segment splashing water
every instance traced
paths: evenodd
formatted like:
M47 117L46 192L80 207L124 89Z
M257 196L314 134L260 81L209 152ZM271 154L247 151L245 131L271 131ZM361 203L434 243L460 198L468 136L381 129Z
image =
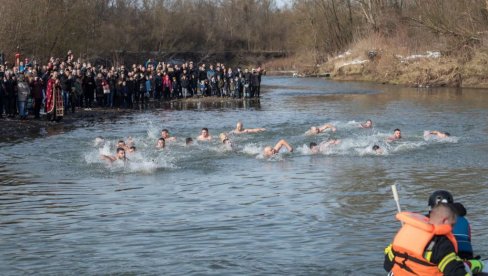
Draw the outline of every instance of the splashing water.
M53 134L48 128L46 135L16 143L0 142L0 235L0 266L4 275L19 275L40 271L44 274L65 274L68 268L71 274L139 274L302 275L332 274L369 275L385 275L381 263L384 247L390 243L400 225L394 218L396 207L391 194L390 184L397 183L403 210L426 212L428 195L435 189L446 189L453 193L455 200L465 204L472 227L474 247L477 255L488 256L487 228L483 200L488 196L486 172L488 168L487 142L488 92L463 89L461 93L449 90L423 91L395 86L330 82L322 79L266 78L268 91L262 94L260 102L254 100L231 105L224 103L181 103L179 108L136 112L117 121L96 122L86 127ZM115 155L118 139L127 140L132 137L137 152L127 154L128 162L116 161L110 164L100 159L100 154ZM218 133L231 131L239 119L249 128L264 127L267 131L254 134L228 135L235 147L231 151L217 138ZM263 147L275 145L281 139L286 139L294 149L293 153L279 153L267 159L262 156ZM310 136L302 135L309 127L332 123L338 130ZM423 130L433 128L451 132L454 136L441 140L423 136ZM178 140L166 143L164 150L155 149L156 142L165 127ZM323 151L313 154L307 146L312 142L319 144L337 138L341 143L324 147ZM216 138L209 142L200 142L195 139L203 126ZM403 138L393 142L386 141L396 127L401 129ZM364 129L359 125L367 119L373 120L374 128ZM194 144L185 146L185 137L193 138ZM380 155L371 149L375 144L383 150ZM102 136L105 142L95 143L96 136Z

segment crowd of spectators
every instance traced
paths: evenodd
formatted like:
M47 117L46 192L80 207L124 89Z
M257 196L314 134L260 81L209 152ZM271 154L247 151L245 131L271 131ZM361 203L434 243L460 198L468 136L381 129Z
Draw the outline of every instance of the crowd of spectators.
M69 51L64 59L51 57L47 64L42 65L28 59L20 59L20 55L16 55L16 62L12 67L7 64L0 65L0 116L14 117L18 115L22 119L26 119L29 113L33 114L35 118L40 118L41 109L46 108L50 95L48 90L53 88L49 84L51 79L54 86L58 87L62 98L64 114L71 112L75 112L77 108L90 108L94 107L109 108L133 108L149 100L164 101L192 97L209 97L256 98L260 97L260 89L261 77L263 72L260 67L253 69L229 68L222 63L210 64L194 64L192 60L178 64L167 63L150 59L143 64L133 64L130 68L123 65L108 67L101 65L97 65L74 58L73 52Z

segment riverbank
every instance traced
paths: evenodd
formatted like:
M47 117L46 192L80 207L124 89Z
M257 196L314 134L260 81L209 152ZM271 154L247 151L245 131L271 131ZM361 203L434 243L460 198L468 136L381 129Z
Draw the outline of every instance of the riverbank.
M434 50L416 51L408 51L398 48L379 48L374 45L363 46L358 45L352 49L335 56L328 57L327 61L316 65L306 56L300 56L270 61L264 65L268 73L302 77L313 76L330 77L331 79L345 81L364 81L388 84L403 85L411 87L453 87L476 88L488 88L488 49L481 48L468 50L464 53L450 54Z
M391 51L379 51L371 50L369 56L352 54L343 57L329 60L324 66L323 70L329 71L334 79L339 80L371 81L381 83L405 85L412 87L453 87L476 88L488 88L488 53L481 51L475 52L469 60L464 60L460 57L447 56L437 51L428 51L406 55L395 54Z
M136 108L131 109L111 108L78 108L74 114L70 112L63 117L63 119L58 122L47 120L46 115L41 115L41 119L35 119L30 114L27 120L20 120L18 117L14 118L0 118L1 129L0 138L0 142L14 142L26 139L59 134L73 129L77 127L84 127L92 125L97 122L115 121L120 117L158 109L169 109L182 110L205 109L252 106L253 107L259 107L259 99L239 99L216 97L194 97L196 98L181 99L165 102L149 101L143 106L140 105Z
M42 114L40 119L34 119L30 114L28 120L20 120L18 117L14 118L5 118L0 119L0 123L2 127L2 133L0 137L1 142L13 142L25 139L33 138L41 136L49 136L65 132L75 128L76 127L93 123L99 121L114 120L120 116L126 115L134 112L136 110L120 109L109 109L99 108L85 109L77 109L75 113L67 113L60 122L46 120L48 119Z

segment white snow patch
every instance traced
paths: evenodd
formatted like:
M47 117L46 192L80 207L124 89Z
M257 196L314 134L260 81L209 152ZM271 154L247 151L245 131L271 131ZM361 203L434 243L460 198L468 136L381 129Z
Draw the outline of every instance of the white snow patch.
M410 60L414 60L424 58L436 59L441 57L441 53L438 51L426 51L426 53L424 54L416 54L404 57L401 55L395 55L401 62L405 62Z
M336 56L330 59L332 60L337 59L344 58L352 54L351 50L347 50L347 51Z
M338 68L340 68L346 66L352 65L363 64L368 62L368 60L364 60L354 59L354 60L347 62L345 62L338 66Z

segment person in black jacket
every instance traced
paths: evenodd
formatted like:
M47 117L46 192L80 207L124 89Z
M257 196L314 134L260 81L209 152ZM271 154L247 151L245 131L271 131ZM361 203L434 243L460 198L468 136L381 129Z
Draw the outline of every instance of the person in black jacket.
M0 118L4 117L3 116L4 109L5 95L4 80L5 74L3 69L3 65L0 65Z
M133 98L135 87L135 82L134 78L133 73L129 72L128 74L128 78L126 82L126 86L127 92L125 96L125 100L127 108L133 108Z
M106 102L107 103L107 107L113 108L116 104L115 99L116 101L116 92L117 76L114 71L109 71L108 75L107 76L107 81L109 85L110 89L110 94L109 92L108 98Z
M4 84L5 92L5 97L6 101L5 105L6 109L6 115L9 117L14 117L16 113L16 109L17 89L17 82L11 72L7 72L5 78Z
M85 100L84 105L86 107L91 108L92 106L95 95L95 91L96 87L95 80L91 72L89 70L84 78L83 76L82 85L82 87Z
M192 96L196 94L197 93L198 83L198 70L195 70L197 69L193 67L193 63L191 62L190 61L188 72L189 73L188 77L190 84L190 96Z
M259 85L259 76L256 70L254 69L252 70L251 81L251 97L259 97L258 89Z
M102 107L103 107L103 98L104 94L103 90L103 86L102 84L105 80L104 75L103 77L102 73L98 73L96 78L95 79L95 87L96 85L95 93L97 104L97 106Z
M256 71L257 71L257 77L258 75L257 82L257 86L256 91L258 99L260 96L260 86L262 79L263 72L266 73L260 68L262 67L258 67Z
M154 84L155 88L154 93L154 99L156 100L160 100L161 98L163 87L162 83L162 79L161 72L157 72L157 73L154 79Z
M191 94L189 93L190 89L190 84L189 80L188 80L186 75L182 75L181 80L182 94L183 98L186 98Z
M43 94L42 92L43 86L42 79L41 79L37 76L35 76L32 80L30 84L32 97L34 100L34 115L36 119L40 118L40 111L42 103L42 98Z
M145 73L139 73L136 78L135 80L136 86L135 88L137 93L135 96L136 96L136 101L139 105L139 101L143 106L144 102L146 87L146 78L144 74Z
M456 253L456 249L451 240L454 239L452 233L435 235L420 228L425 234L418 236L421 231L417 229L416 236L408 236L409 232L404 229L409 222L405 221L402 228L398 233L393 242L385 250L384 269L388 272L409 272L408 275L432 275L436 273L442 273L443 275L460 276L468 275L463 262ZM421 224L440 225L451 225L455 223L456 219L456 215L452 205L445 203L440 203L432 209L428 223ZM423 254L418 256L414 254L419 248L412 248L404 249L405 245L405 239L416 239L422 241L429 236L434 236L430 241L426 240L427 246L423 247ZM413 242L407 246L414 247L419 246L424 243Z
M69 76L69 71L67 68L65 71L60 72L60 74L59 78L62 91L64 109L65 113L69 108L70 103L69 100L70 93L72 84L71 85L71 80Z
M244 85L243 83L244 89L244 96L245 98L249 98L252 97L251 92L252 92L251 85L252 85L251 80L252 76L251 71L250 73L248 69L245 69L244 74Z
M207 79L207 73L205 69L205 65L204 63L201 67L200 65L200 69L198 73L198 79L200 86L200 91L199 95L203 96L207 94L206 90L208 82Z

